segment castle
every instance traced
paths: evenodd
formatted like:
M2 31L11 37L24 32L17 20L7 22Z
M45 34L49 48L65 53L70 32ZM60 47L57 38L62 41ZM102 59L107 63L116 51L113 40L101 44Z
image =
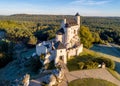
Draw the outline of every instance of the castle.
M67 58L68 60L70 56L80 55L78 54L81 53L83 49L83 44L80 43L80 40L78 36L78 32L80 28L80 16L78 12L76 15L75 15L73 20L66 19L65 18L61 24L61 28L56 32L56 36L55 40L46 41L38 44L36 46L36 52L39 57L41 54L45 54L45 59L44 64L48 63L53 60L55 60L55 64L59 62L59 60L62 60L66 65L67 63Z

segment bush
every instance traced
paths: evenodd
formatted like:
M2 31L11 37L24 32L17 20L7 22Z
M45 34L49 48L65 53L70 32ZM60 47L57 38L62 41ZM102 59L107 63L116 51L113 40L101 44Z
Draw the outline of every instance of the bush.
M37 41L37 37L36 39L35 36L30 36L28 43L30 45L36 45Z
M103 62L107 65L105 66L111 69L114 69L115 67L115 63L111 60L107 58L99 57L97 58L95 58L94 61L100 64L102 64Z
M84 69L89 69L98 68L98 63L96 62L91 61L87 61L86 63L85 61L85 65Z
M78 65L79 65L79 69L83 69L85 64L83 63L85 62L79 62Z
M0 53L0 68L1 68L7 65L7 64L13 60L12 56L8 54L4 53Z
M37 58L31 58L30 57L29 62L24 63L29 66L31 69L32 67L33 72L38 72L40 68L41 69L43 65L40 61L39 58L40 57L35 57Z
M107 58L93 56L93 55L88 54L84 55L84 54L73 58L69 60L67 66L70 71L82 69L91 69L98 68L98 65L103 63L103 62L107 65L105 66L111 69L114 69L115 67L115 63L111 60Z

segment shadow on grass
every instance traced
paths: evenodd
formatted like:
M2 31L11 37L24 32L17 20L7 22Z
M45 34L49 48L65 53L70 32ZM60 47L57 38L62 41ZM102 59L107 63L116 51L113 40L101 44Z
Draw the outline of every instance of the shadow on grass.
M115 47L103 46L98 45L94 45L91 49L91 50L102 53L107 54L112 56L119 57L120 59L120 53Z

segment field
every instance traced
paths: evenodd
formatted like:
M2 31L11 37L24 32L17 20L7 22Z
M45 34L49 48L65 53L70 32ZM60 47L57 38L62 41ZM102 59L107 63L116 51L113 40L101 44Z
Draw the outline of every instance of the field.
M110 82L104 80L96 79L88 78L86 79L80 79L73 81L69 83L69 86L118 86Z

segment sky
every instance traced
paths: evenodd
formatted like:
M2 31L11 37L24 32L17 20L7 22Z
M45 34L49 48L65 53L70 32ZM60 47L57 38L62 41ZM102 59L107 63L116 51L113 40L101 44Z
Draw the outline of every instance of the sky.
M4 15L21 14L43 14L60 15L73 15L77 12L79 12L80 15L85 16L119 16L120 18L120 0L0 0L0 15Z

